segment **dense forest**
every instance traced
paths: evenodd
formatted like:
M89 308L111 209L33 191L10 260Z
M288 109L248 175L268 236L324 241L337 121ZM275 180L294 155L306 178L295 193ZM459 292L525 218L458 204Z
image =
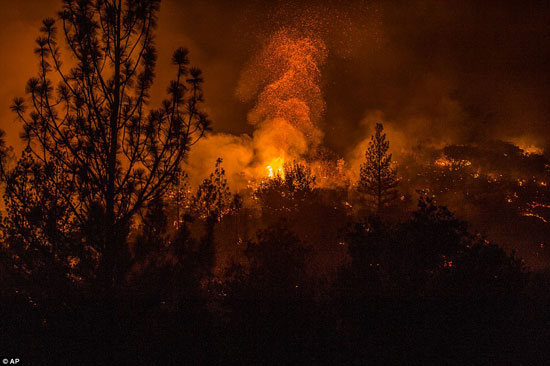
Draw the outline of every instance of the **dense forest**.
M18 357L23 365L257 364L546 364L549 355L550 323L550 274L532 268L512 249L526 232L543 249L549 230L547 223L549 160L542 154L529 154L509 142L494 141L485 145L448 145L440 149L417 149L395 164L383 123L376 123L355 176L339 156L322 147L315 130L298 121L293 128L308 138L307 152L289 153L284 161L270 155L270 164L241 185L230 187L223 150L207 176L198 186L189 177L187 157L211 133L212 123L205 111L202 71L190 65L190 55L186 48L177 48L170 62L175 75L160 106L153 106L151 92L157 58L154 33L160 1L65 0L57 18L44 19L35 48L39 72L26 83L26 97L13 99L12 110L21 125L24 148L16 152L2 134L0 176L3 188L0 271L0 357ZM508 225L521 225L518 237L503 237L504 244L491 240ZM287 114L302 107L294 102L284 110L288 122L297 116ZM259 103L256 114L272 113Z

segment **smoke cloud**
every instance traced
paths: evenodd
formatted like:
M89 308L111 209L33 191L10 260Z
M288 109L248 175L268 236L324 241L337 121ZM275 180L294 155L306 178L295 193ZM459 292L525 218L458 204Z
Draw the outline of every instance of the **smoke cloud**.
M296 129L298 137L287 146L275 142L269 146L301 155L305 145L308 149L317 144L327 147L348 160L349 165L370 134L374 116L384 122L396 161L400 151L419 144L467 143L492 139L502 139L521 143L523 147L548 151L550 131L547 127L549 114L550 68L549 26L550 4L546 1L475 1L445 2L430 0L399 1L325 0L295 2L290 0L225 2L221 0L185 3L174 0L164 0L161 7L157 40L159 51L158 72L152 105L159 101L173 72L169 67L171 52L179 45L189 46L192 63L201 67L205 76L205 95L216 133L225 135L207 137L203 146L196 146L188 162L195 168L200 150L206 159L220 155L225 147L236 149L237 158L223 153L228 172L231 160L237 175L252 169L266 170L258 150L268 141L287 138L274 130L286 123L285 131ZM7 131L10 144L20 147L17 138L20 130L8 108L12 97L22 95L26 80L36 72L36 60L33 55L34 43L42 18L55 15L62 3L57 0L30 0L23 2L2 1L2 32L0 42L3 52L0 68L0 78L3 83L0 104L1 127ZM310 68L305 74L315 79L314 88L305 87L295 99L267 86L279 83L293 84L292 67L280 59L265 56L274 53L285 44L291 48L292 42L302 42L305 49L316 47L312 55L319 69ZM289 110L303 111L287 117ZM270 103L278 98L287 104ZM274 64L262 63L269 58ZM269 43L278 36L279 42Z
M325 103L320 85L321 79L321 69L327 57L327 50L323 40L314 36L306 36L295 29L284 29L274 32L256 55L248 63L241 73L235 94L243 101L255 101L255 105L248 114L247 120L255 128L251 139L243 137L239 138L226 135L212 135L198 143L198 148L190 154L188 167L191 171L190 175L197 175L195 169L201 166L205 159L204 154L211 154L218 152L219 156L229 161L227 171L238 188L242 188L244 183L249 180L281 173L285 162L298 160L321 143L323 135L318 125L325 110Z

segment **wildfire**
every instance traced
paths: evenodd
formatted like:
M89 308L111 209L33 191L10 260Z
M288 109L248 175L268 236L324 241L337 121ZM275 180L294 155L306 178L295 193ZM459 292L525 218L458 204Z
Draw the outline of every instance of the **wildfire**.
M545 152L544 151L538 144L533 141L528 137L524 137L520 138L510 140L522 150L524 155L541 155Z
M550 223L550 219L546 217L545 217L544 213L545 209L550 209L550 204L543 203L539 202L532 202L526 205L528 206L521 212L522 216L534 217L535 218L540 220L545 223ZM538 209L539 212L534 211Z
M533 202L528 205L532 208L550 208L550 204L546 204L537 202Z
M319 145L323 136L318 124L326 108L321 87L321 69L329 53L322 39L314 34L299 32L293 29L283 28L272 35L259 53L242 73L236 93L244 102L256 98L255 105L248 115L248 122L256 126L252 141L256 163L250 175L252 179L261 179L267 175L271 178L284 175L283 166L285 161L301 160L305 154Z
M522 213L523 216L532 217L536 218L540 220L545 223L549 223L549 220L544 217L541 215L534 213L530 211L526 211Z
M543 154L543 149L542 149L539 147L533 145L529 145L522 148L522 149L526 155L539 155Z
M272 159L266 167L266 169L268 172L268 178L272 178L276 176L284 176L284 169L283 171L284 164L284 160L281 156L276 158Z
M451 170L456 170L471 165L471 162L467 160L457 160L444 157L441 157L436 160L435 160L434 164L440 167L448 167L450 171Z
M321 133L318 128L317 123L325 109L325 104L320 85L321 72L320 67L325 62L327 55L326 47L322 40L300 34L291 30L285 29L274 34L258 60L259 64L256 71L264 74L259 78L266 78L267 83L262 91L258 96L256 105L249 115L249 122L256 124L263 122L267 119L282 118L298 129L311 143L315 144L319 142Z

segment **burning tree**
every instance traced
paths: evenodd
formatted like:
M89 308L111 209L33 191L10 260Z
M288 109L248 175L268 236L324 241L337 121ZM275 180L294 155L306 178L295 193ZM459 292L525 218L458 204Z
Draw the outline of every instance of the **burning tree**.
M199 69L189 68L188 51L180 47L173 55L172 62L176 69L176 76L167 89L168 97L157 110L148 108L157 55L153 39L160 0L131 1L65 0L58 20L44 19L35 52L39 60L38 75L29 80L26 87L27 99L16 98L11 108L22 122L27 148L18 169L5 174L8 215L4 223L7 232L20 239L19 247L27 250L29 262L35 261L30 253L42 252L52 267L62 265L70 256L81 257L83 244L98 257L98 276L104 289L114 289L123 277L128 255L126 243L130 226L136 214L171 186L181 169L181 162L187 151L209 128L209 120L199 107L203 99L201 88L203 80ZM46 210L29 212L25 204L28 195ZM70 54L69 67L63 67L61 43L67 44ZM29 236L20 230L39 227L42 236ZM67 238L66 250L61 250L60 234ZM58 42L58 25L62 30L62 42Z
M207 225L212 225L217 222L220 222L223 217L230 213L234 209L238 209L240 205L239 200L241 199L236 195L232 195L225 176L225 170L221 167L222 159L218 158L216 162L215 169L213 173L199 185L197 192L191 203L191 209L196 216L207 223Z
M392 154L388 154L389 147L389 143L386 139L386 135L383 131L383 125L377 122L374 136L372 136L365 154L366 160L360 167L360 177L357 188L359 192L364 193L372 197L376 200L376 205L378 212L383 205L395 199L397 195L396 187L398 182L396 170L392 167L391 162Z
M265 181L261 182L254 192L254 197L259 200L263 208L273 211L295 211L307 201L313 197L316 191L316 176L313 175L310 168L307 165L294 161L291 163L285 163L283 167L283 174L278 174Z
M205 227L205 235L200 244L199 253L201 262L208 267L212 266L214 262L214 233L215 225L221 221L223 217L237 211L241 206L241 199L238 194L232 195L225 176L225 170L221 167L222 159L218 157L214 172L200 184L196 193L191 203L191 211L195 216L204 221Z

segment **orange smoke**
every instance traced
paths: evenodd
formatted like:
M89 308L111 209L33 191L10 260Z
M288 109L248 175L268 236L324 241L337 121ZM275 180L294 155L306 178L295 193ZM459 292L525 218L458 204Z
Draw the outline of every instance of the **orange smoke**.
M320 85L321 77L321 68L327 57L327 49L324 43L320 38L308 35L289 29L284 29L275 33L243 72L237 90L237 96L245 101L256 98L256 104L247 117L249 122L261 129L274 120L283 120L293 126L305 139L309 147L316 146L321 142L322 134L317 125L325 110L325 103Z
M283 29L273 34L260 51L256 57L252 59L241 75L236 95L244 101L256 100L255 105L248 115L248 122L256 127L251 139L235 137L211 135L198 143L190 153L188 167L198 167L205 164L205 160L212 161L218 156L223 158L229 182L238 182L263 178L282 174L284 163L302 159L305 154L320 144L323 136L318 124L325 110L325 103L320 85L321 79L321 68L327 57L327 48L320 38L288 29ZM240 175L233 180L230 175ZM199 175L205 175L202 170Z
M321 39L303 35L291 30L285 29L274 34L256 59L251 63L242 76L237 93L242 99L249 99L256 83L262 85L263 89L257 96L257 103L248 116L249 122L254 125L260 125L267 121L275 119L282 119L288 122L300 131L307 139L309 144L318 145L323 135L316 125L326 109L320 85L321 75L320 69L326 60L327 54L326 46Z

